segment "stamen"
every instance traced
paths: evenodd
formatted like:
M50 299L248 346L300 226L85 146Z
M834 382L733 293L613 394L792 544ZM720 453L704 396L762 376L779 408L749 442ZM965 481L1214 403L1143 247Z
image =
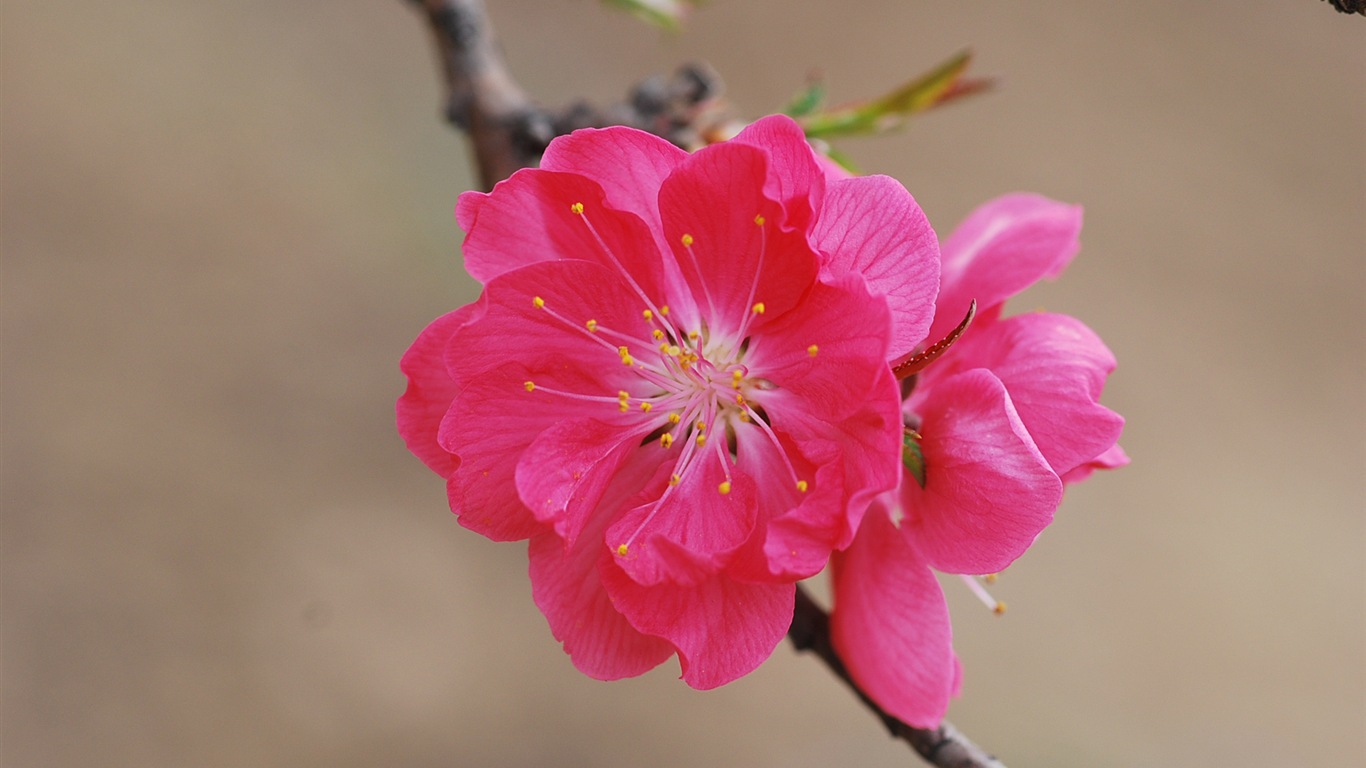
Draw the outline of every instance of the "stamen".
M640 402L640 408L642 412L649 413L652 409L653 405L649 402Z
M762 315L765 311L765 306L763 302L756 302L752 307L752 312L755 314Z
M718 486L718 492L722 495L726 495L730 493L732 485L730 481L729 480L721 482Z
M807 348L808 355L811 357L817 356L819 349L817 345L813 344Z
M666 432L660 436L659 442L662 448L667 449L671 447L674 441L672 434Z
M624 556L628 553L629 549L627 544L623 543L618 546L616 551L619 556Z
M809 487L807 481L803 480L798 480L796 484L797 490L801 493L806 493Z
M762 215L756 215L755 223L760 225L761 240L759 257L748 294L746 303L751 305L752 314L746 314L741 320L740 327L737 335L740 340L746 337L750 320L753 315L761 315L764 311L764 306L762 302L754 303L758 282L764 266L767 248L767 230L762 227ZM713 318L715 313L713 308Z
M533 305L537 308L544 308L545 304L544 300L539 296L534 296L533 299Z
M672 474L669 481L669 486L678 486L681 482L681 477L677 474Z
M1006 609L1005 603L994 599L974 576L964 574L960 576L974 596L997 615L1003 614Z
M524 382L524 387L527 392L531 392L535 390L535 386L534 381L528 380Z
M582 202L576 202L571 205L571 210L574 214L578 215L582 215L584 211L584 206Z
M586 328L591 332L596 332L598 324L595 319L590 319L585 323Z
M649 309L645 309L642 314L644 318L647 322L653 320L654 313Z

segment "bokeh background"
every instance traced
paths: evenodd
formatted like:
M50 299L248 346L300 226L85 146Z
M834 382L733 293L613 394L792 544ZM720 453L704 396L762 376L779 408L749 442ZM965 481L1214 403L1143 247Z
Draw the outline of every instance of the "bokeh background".
M712 693L688 690L672 662L641 679L604 685L576 674L530 601L521 546L492 544L456 526L439 480L405 452L391 425L400 353L429 319L477 295L460 265L453 201L474 182L464 140L442 124L436 64L423 21L402 2L94 2L5 0L0 28L0 200L3 204L3 550L0 560L0 761L5 766L793 766L917 764L818 664L783 645L757 673ZM1104 400L1130 419L1123 441L1135 463L1071 490L1056 523L995 588L1012 610L997 619L948 582L967 684L950 717L978 740L1018 766L1361 765L1366 717L1365 443L1366 415L1366 22L1311 0L1136 3L712 0L680 36L663 35L587 0L501 0L491 9L516 76L541 102L616 101L638 78L702 58L722 73L736 108L753 117L776 108L819 71L836 101L872 95L970 44L978 73L1000 75L998 91L922 118L904 133L842 145L863 166L906 182L942 234L986 197L1022 188L1087 205L1083 252L1064 278L1016 301L1078 315L1100 332L1122 361Z

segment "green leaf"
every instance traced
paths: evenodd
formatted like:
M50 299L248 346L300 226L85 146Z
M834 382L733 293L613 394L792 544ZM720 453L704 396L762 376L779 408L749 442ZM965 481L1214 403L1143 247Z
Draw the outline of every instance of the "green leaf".
M628 12L640 19L655 26L672 31L677 31L680 27L683 19L693 6L697 4L696 0L602 0L607 4Z
M902 84L892 91L878 98L834 109L813 112L796 117L808 136L814 138L872 133L890 130L902 126L910 116L943 104L966 95L988 89L993 82L988 79L963 77L972 57L970 51L963 51L944 62L929 72Z
M825 97L825 88L823 83L819 81L812 81L806 89L795 95L791 101L781 110L789 116L796 118L811 114L823 104Z
M923 490L926 482L926 466L923 452L920 445L921 437L918 432L906 428L903 433L903 442L902 461L903 465Z

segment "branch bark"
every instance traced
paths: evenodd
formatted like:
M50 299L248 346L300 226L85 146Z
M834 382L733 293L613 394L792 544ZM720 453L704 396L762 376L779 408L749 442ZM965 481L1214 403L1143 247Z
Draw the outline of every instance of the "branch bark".
M722 89L717 75L704 65L685 65L671 78L652 77L635 86L625 103L601 112L579 101L557 116L533 104L510 74L481 0L407 0L411 4L424 10L433 36L447 90L445 113L448 121L471 137L481 185L486 191L521 168L534 167L552 138L586 126L627 125L646 130L691 150L706 142L708 131L721 120L707 111ZM814 653L880 718L893 737L906 741L929 763L940 768L1006 768L945 721L936 729L916 729L887 714L853 681L830 641L828 616L798 584L794 620L787 634L797 649Z
M905 741L926 761L939 768L1006 768L1005 765L976 745L947 721L942 722L938 728L930 729L915 728L888 714L853 681L846 666L835 650L830 638L828 614L812 599L802 586L798 584L794 617L788 632L789 639L798 650L812 652L822 660L830 670L854 692L857 696L882 722L892 737Z

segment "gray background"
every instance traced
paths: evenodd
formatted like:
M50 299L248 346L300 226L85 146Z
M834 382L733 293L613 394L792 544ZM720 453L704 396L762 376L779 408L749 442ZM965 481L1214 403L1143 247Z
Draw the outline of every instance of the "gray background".
M641 679L605 685L576 674L530 601L521 546L492 544L459 528L446 509L442 484L404 451L391 425L399 356L427 320L476 296L459 263L454 198L473 183L463 141L439 121L440 89L424 23L401 2L6 2L0 32L3 290L3 518L0 759L5 766L793 766L914 764L820 667L783 645L757 673L710 694L688 690L672 663ZM506 0L492 9L515 73L539 100L615 99L638 77L699 57L716 66L744 114L772 111L819 69L837 101L873 94L971 44L979 73L1001 75L999 91L923 118L903 134L843 145L866 168L900 177L944 234L980 200L1020 188L1087 205L1083 252L1064 278L1015 302L1076 314L1101 333L1122 361L1104 399L1130 419L1123 441L1135 464L1072 489L1056 523L996 587L1012 611L997 620L948 583L967 683L950 716L968 732L1018 766L1359 765L1366 703L1363 497L1366 18L1338 16L1323 2L963 3L712 0L681 37L666 37L586 1Z

